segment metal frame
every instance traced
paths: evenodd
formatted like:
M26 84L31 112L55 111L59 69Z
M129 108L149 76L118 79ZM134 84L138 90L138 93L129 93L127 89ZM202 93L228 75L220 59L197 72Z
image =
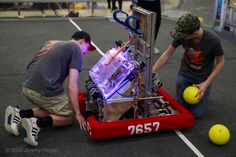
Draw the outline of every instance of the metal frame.
M236 7L228 6L226 12L225 26L227 26L231 27L233 35L233 37L236 37L236 19L235 21L236 17Z
M133 42L130 44L134 46L133 47L131 54L135 57L133 58L140 66L142 62L146 65L144 69L144 86L147 87L151 87L152 85L152 67L151 63L152 53L154 49L154 35L156 19L156 13L146 10L140 7L134 7L133 10L133 16L135 16L140 19L141 23L140 22L142 36L138 35L131 31L131 34L135 34L134 37ZM108 99L104 105L104 117L103 121L108 121L107 117L108 105L109 105L116 102L120 103L125 102L129 102L133 101L134 113L134 119L136 119L136 112L138 101L142 99L146 99L153 98L151 99L155 98L150 95L153 94L149 92L145 92L144 97L145 98L140 98L138 94L132 98L123 98L114 100L110 99ZM138 93L139 87L138 87L140 82L139 77L140 73L136 72L137 73L135 77L134 83L135 93ZM148 107L147 105L145 113L147 113ZM133 21L134 26L136 21ZM160 97L154 97L157 99Z
M152 72L152 67L151 63L152 53L154 49L154 37L156 18L156 13L149 11L140 7L134 7L133 10L133 15L138 17L142 21L141 24L141 31L143 34L143 38L137 37L136 35L136 42L134 43L136 48L135 49L137 50L136 55L141 54L143 55L141 56L145 59L144 61L146 65L144 71L145 83L145 87L149 87L151 86ZM141 51L138 47L138 43L142 45L142 49ZM149 93L145 93L145 96L149 96L151 94ZM138 61L137 57L136 60Z

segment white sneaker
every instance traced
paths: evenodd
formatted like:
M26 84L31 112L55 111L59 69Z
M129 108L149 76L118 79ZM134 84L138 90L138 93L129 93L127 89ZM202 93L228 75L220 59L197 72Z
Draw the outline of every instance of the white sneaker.
M159 54L160 52L160 50L155 47L154 50L153 54L154 53L155 54Z
M38 134L40 130L40 129L37 125L36 123L37 119L38 118L23 118L22 121L22 125L23 129L25 132L25 134L24 141L28 144L32 146L37 146L38 144L39 143L35 140L38 138Z
M10 133L16 136L20 135L19 134L19 130L20 124L22 120L22 119L19 114L20 110L20 109L16 107L8 106L5 111L5 130Z

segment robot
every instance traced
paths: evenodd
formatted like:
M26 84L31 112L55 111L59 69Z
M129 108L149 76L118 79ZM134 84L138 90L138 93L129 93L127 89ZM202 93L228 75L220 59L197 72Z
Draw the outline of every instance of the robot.
M194 118L192 114L184 108L161 87L161 82L156 79L153 82L153 75L151 72L151 57L154 46L154 37L152 36L154 29L155 17L155 13L151 12L139 7L133 7L133 15L131 16L121 10L114 11L113 17L118 23L126 27L130 32L127 42L116 41L114 47L106 52L104 56L89 70L89 78L86 82L86 86L87 92L79 95L81 108L89 115L87 118L88 124L90 125L91 131L88 133L92 140L100 140L117 137L155 132L163 130L170 130L188 128L193 127L194 123ZM125 14L127 18L123 21L118 18L116 14Z

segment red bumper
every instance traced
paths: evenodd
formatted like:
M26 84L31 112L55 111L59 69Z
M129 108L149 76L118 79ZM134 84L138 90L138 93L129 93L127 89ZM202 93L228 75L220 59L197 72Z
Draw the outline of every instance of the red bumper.
M87 120L91 128L91 132L89 134L92 140L101 140L111 138L124 136L131 135L148 133L160 131L164 130L168 130L181 129L193 127L194 125L195 120L192 114L183 107L164 90L165 89L159 88L158 91L164 98L167 101L169 101L169 103L174 109L178 110L179 113L177 114L161 116L130 120L124 120L108 122L98 122L94 116L90 116ZM84 109L84 103L83 99L85 95L83 92L79 97L80 104L82 112Z

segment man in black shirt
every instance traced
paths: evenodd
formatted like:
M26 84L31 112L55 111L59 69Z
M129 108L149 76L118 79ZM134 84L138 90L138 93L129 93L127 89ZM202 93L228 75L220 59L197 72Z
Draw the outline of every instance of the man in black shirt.
M36 139L41 128L53 126L64 126L72 124L73 114L73 110L81 129L86 131L90 129L80 111L78 100L78 90L77 83L83 62L83 57L88 51L92 51L96 49L91 43L91 39L89 34L83 31L77 31L72 35L71 40L67 41L52 40L44 43L44 44L36 54L32 60L28 65L23 84L23 95L34 104L38 107L27 110L21 110L16 107L8 106L5 112L5 130L10 133L17 136L19 135L19 126L21 122L24 132L25 130L27 136L24 139L25 142L33 146L39 145ZM68 97L66 94L63 87L63 82L68 76Z
M174 38L173 42L169 46L156 62L153 67L153 73L159 70L171 57L175 51L178 46L182 45L184 51L180 68L177 78L176 93L176 97L177 101L190 111L191 111L196 118L200 118L204 116L206 109L210 92L211 85L216 76L218 75L222 68L224 64L224 53L218 36L214 33L204 29L200 26L200 22L197 16L188 13L184 15L178 19L176 24L170 34ZM186 87L192 85L193 85L199 88L198 96L201 101L195 105L191 105L186 103L183 98L183 92Z

